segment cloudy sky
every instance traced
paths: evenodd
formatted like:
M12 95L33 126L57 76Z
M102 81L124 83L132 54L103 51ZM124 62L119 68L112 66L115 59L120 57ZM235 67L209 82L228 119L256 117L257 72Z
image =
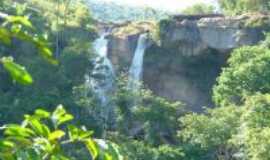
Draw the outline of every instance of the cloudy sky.
M154 8L160 8L173 11L178 10L180 10L188 6L193 5L193 4L202 2L204 3L213 4L215 5L216 0L102 0L105 1L111 1L118 2L124 4L134 5L139 6L150 6Z

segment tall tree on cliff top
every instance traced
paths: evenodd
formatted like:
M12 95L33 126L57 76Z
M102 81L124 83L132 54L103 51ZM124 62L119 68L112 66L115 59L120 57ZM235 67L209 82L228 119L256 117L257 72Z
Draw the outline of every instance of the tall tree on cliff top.
M221 8L226 14L233 15L240 14L248 12L269 12L270 10L270 4L269 0L220 0L218 1L219 3Z
M215 12L215 8L214 6L203 3L199 3L195 4L189 7L185 8L182 12L182 13L187 14L210 14Z

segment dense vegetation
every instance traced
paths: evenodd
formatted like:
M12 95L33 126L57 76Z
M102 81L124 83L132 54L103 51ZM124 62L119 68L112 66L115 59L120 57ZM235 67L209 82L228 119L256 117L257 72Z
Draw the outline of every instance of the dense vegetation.
M191 15L193 14L197 15L202 14L211 14L215 13L215 8L214 6L203 3L198 3L196 4L195 4L189 7L185 8L182 12L182 13Z
M249 12L257 12L255 11L265 12L269 11L270 7L269 1L267 0L219 0L219 3L222 10L227 14L234 15L241 14Z
M104 22L119 22L132 21L153 20L159 20L168 17L170 13L167 11L160 10L149 7L138 7L130 6L119 4L115 2L98 1L94 0L88 0L87 2L93 14L93 17L98 20Z
M115 109L111 115L109 122L103 121L100 115L101 106L94 93L85 82L85 77L93 68L92 62L95 56L91 43L96 37L95 22L92 17L88 5L85 1L69 0L25 0L21 1L3 0L0 4L0 123L0 160L86 160L90 159L103 160L218 160L270 160L270 70L270 39L269 33L264 41L255 46L246 46L233 50L227 64L218 78L216 84L213 88L213 99L216 108L206 109L204 113L192 113L186 109L186 105L180 102L173 102L156 95L141 84L141 89L133 93L127 86L127 80L125 74L117 80L116 92L111 99ZM252 11L269 11L269 5L268 1L245 0L241 1L225 0L220 0L221 7L227 14L237 14ZM143 19L159 19L162 14L152 10L146 13L144 9L133 12L126 8L131 15L124 17L119 17L124 15L122 11L114 11L114 15L110 17L112 11L103 13L102 17L94 16L101 21L113 21L118 18L126 20ZM187 14L197 14L212 13L214 8L200 4L186 10ZM92 12L100 12L101 6L93 6ZM141 13L139 17L131 14Z

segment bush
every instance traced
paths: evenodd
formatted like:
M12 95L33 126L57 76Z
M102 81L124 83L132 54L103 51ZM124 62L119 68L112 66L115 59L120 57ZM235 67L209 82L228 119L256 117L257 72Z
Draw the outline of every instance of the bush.
M118 129L122 134L131 136L139 138L140 140L144 140L149 144L157 146L162 144L175 143L176 141L176 132L178 129L177 119L181 116L185 114L185 105L180 102L173 102L169 101L164 98L154 95L150 90L146 89L141 89L137 92L133 92L126 87L126 81L121 79L118 83L119 88L115 98L118 109L117 121L118 123Z
M85 110L81 110L73 100L73 88L84 83L84 75L89 67L89 60L92 54L91 46L91 42L95 36L92 26L92 20L87 6L81 1L72 1L72 4L67 5L67 1L61 1L59 13L55 7L57 6L56 1L36 0L30 0L17 2L16 5L19 8L13 7L13 9L6 8L6 6L15 6L15 2L10 0L6 0L0 3L1 7L7 9L9 14L15 14L19 11L24 15L31 15L30 19L33 24L32 30L23 25L20 33L29 33L30 37L23 37L29 39L33 38L36 45L35 39L41 39L41 43L52 49L44 49L46 54L42 55L51 61L53 56L58 58L59 66L53 66L45 62L40 57L35 56L42 47L35 47L24 40L19 41L17 37L13 40L9 48L0 46L0 56L11 53L13 57L19 64L23 64L33 77L33 85L26 87L10 82L10 78L3 70L2 65L0 69L1 76L0 81L0 101L1 123L18 122L22 120L18 114L31 113L38 107L47 106L46 110L52 111L54 106L60 103L68 107L68 110L77 115L81 112L85 113ZM57 15L59 14L59 25L57 25ZM20 22L27 22L24 16ZM17 21L15 25L21 25ZM39 36L33 36L37 34ZM48 39L46 42L44 39Z
M205 4L206 3L199 3L195 4L192 6L185 8L182 12L182 13L190 15L206 14L210 14L215 13L215 10L214 6Z
M268 94L262 95L264 94L257 94L248 98L244 106L244 113L240 120L241 126L238 135L234 137L234 143L239 147L239 151L238 155L242 156L241 158L245 159L254 160L268 160L270 157L269 148L270 150L270 95Z
M178 160L184 158L184 154L181 148L167 145L164 145L157 147L156 148L146 144L144 142L140 141L129 140L128 142L122 142L121 147L121 149L123 153L125 156L126 160Z
M252 95L258 92L263 93L268 93L270 90L270 69L269 71L270 63L270 50L259 46L255 46L251 47L247 46L234 50L231 55L228 61L228 67L224 68L220 76L217 81L219 82L215 85L213 91L213 99L217 105L225 106L229 104L243 104L244 96Z
M99 146L99 142L104 140L95 140L91 137L93 133L92 131L89 131L84 128L78 128L73 125L67 125L67 121L68 122L73 119L73 116L67 113L64 108L60 104L55 111L51 113L44 110L39 109L35 111L34 115L25 115L25 118L21 125L13 124L8 124L3 127L4 131L5 138L0 140L0 158L3 159L13 160L17 159L24 160L42 160L46 159L53 160L67 160L74 159L72 155L68 155L73 151L65 152L64 148L71 145L81 144L85 145L85 149L87 149L89 153L89 158L93 159L108 160L108 159L121 160L122 159L118 149L116 145L110 142L106 142L104 141L102 146ZM80 159L84 159L84 157L80 157ZM106 147L103 147L105 143Z
M240 125L239 120L240 122L240 117L242 113L241 109L237 107L220 107L222 108L211 109L207 110L207 114L197 114L193 113L180 118L181 126L182 130L179 131L179 136L182 140L185 146L186 151L185 154L188 155L196 150L196 154L201 153L197 157L201 160L203 156L206 159L214 159L212 160L218 159L227 155L232 155L233 149L230 143L231 138L236 134Z
M266 12L270 10L270 7L269 0L219 0L219 3L222 10L227 14L233 15L242 14L248 12Z

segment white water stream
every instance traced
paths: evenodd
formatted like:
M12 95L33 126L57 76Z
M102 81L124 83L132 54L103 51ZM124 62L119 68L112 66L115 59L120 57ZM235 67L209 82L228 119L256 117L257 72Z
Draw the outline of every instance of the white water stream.
M132 62L131 66L129 70L128 85L126 86L134 92L138 91L138 90L140 86L140 81L142 80L143 64L145 50L147 46L147 38L148 38L146 33L140 35L138 40L137 45Z
M114 69L111 62L107 56L108 48L108 41L105 37L109 34L107 33L103 33L99 38L94 41L93 46L94 50L97 55L97 57L93 63L94 67L91 73L91 76L87 76L86 82L89 87L91 88L99 102L100 102L99 108L97 108L97 113L95 113L103 128L103 138L107 137L106 136L106 131L108 127L108 123L112 122L111 121L112 115L114 111L114 105L112 104L112 100L114 87L114 83L115 77Z

